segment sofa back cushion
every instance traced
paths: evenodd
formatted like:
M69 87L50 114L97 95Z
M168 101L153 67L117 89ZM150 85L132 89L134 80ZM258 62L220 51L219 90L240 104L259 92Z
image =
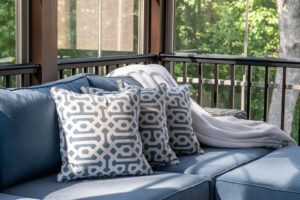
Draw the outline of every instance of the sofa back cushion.
M28 88L16 89L0 89L0 190L11 185L23 180L31 179L51 173L59 170L61 159L59 149L59 130L55 104L50 94L50 88L54 86L77 92L79 92L80 86L89 86L86 74L61 80Z
M118 85L116 81L119 80L120 80L131 85L135 85L140 87L143 88L141 84L132 78L130 77L102 77L95 75L90 75L87 77L89 82L90 87L93 87L102 89L108 91L118 91Z
M120 79L132 85L141 85L131 78L125 77L101 77L91 74L82 74L68 78L32 87L17 89L6 89L0 88L0 191L4 188L24 180L33 179L37 177L42 176L59 171L61 164L61 158L59 148L60 144L59 135L58 119L56 111L56 107L49 90L53 87L63 88L75 92L80 93L80 87L86 87L91 86L111 91L118 90L117 84L115 81Z

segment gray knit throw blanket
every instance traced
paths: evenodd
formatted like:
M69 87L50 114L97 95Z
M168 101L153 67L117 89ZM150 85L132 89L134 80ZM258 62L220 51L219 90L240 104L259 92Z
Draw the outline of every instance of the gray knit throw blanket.
M214 147L231 148L250 148L257 147L278 148L289 145L296 145L296 142L278 127L259 121L238 119L232 116L220 117L213 117L205 111L195 102L191 99L192 117L193 123L192 125L195 132L200 143ZM145 88L151 88L161 83L165 83L170 87L177 86L176 82L168 71L163 66L154 64L148 65L132 65L116 69L107 75L110 76L130 76L140 83Z

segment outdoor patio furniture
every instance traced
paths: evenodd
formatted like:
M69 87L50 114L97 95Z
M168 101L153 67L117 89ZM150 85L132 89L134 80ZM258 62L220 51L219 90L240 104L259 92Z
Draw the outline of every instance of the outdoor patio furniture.
M78 92L81 86L89 86L111 91L117 90L116 80L121 79L130 84L139 84L129 77L115 78L102 77L90 74L82 74L61 80L23 89L0 89L1 108L0 127L0 199L59 199L174 199L199 199L203 200L210 199L258 199L255 197L275 198L274 193L264 190L276 186L276 190L279 195L276 199L299 199L299 174L300 164L297 158L299 147L285 147L274 152L270 149L259 148L245 149L231 149L204 147L206 154L199 155L179 156L181 163L173 166L157 167L153 175L145 176L131 176L111 178L87 179L62 183L56 182L56 177L61 165L61 159L59 149L59 129L55 106L49 92L52 86L58 87ZM249 196L245 194L246 190L255 193ZM257 183L254 190L248 184Z
M256 199L270 199L274 200L293 199L300 199L300 158L299 160L300 150L298 147L284 147L273 152L256 161L250 163L238 168L219 177L216 184L217 192L217 199L228 200L237 200L241 199L245 200Z

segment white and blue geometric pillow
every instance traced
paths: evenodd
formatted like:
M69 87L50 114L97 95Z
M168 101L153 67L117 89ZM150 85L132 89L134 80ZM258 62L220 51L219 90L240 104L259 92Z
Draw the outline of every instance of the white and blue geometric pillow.
M203 150L202 150L195 134L192 127L191 107L190 98L190 93L191 85L180 85L182 86L172 87L168 88L167 93L166 110L167 116L167 120L169 135L169 143L172 149L178 154L184 154L203 153Z
M165 109L166 97L166 93L167 89L165 84L161 84L154 88L141 89L140 113L139 114L139 131L141 135L143 146L143 152L149 162L152 166L163 165L171 165L178 164L179 161L175 154L168 144L169 139ZM116 93L106 91L96 88L86 88L82 87L81 90L84 93L91 93L99 95L103 95L109 93ZM119 91L125 91L129 89L136 88L136 86L129 85L121 81L117 81L119 86Z
M60 134L61 144L60 148L62 155L62 164L61 171L57 177L57 181L73 180L82 178L127 175L147 175L153 173L151 168L142 152L142 144L138 129L138 120L140 97L140 90L135 88L116 94L111 94L102 96L86 94L78 94L62 89L56 88L52 88L51 93L56 104L61 129Z
M179 164L179 160L176 155L170 147L168 143L169 141L166 113L166 98L167 88L166 84L162 83L153 88L142 88L141 91L140 114L139 117L139 129L141 136L143 144L143 151L151 165L160 165L171 164L169 165ZM117 81L120 92L137 86L129 85L125 82L121 81Z

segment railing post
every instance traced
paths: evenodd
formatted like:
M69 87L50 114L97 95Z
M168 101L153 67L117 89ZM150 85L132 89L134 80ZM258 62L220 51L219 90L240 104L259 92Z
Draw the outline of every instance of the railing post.
M11 75L7 75L6 78L6 86L7 88L11 88L12 86L12 84Z
M186 83L187 81L187 63L185 62L183 62L183 83Z
M285 108L286 92L286 67L283 67L282 82L282 99L281 114L281 129L284 130L285 126Z
M267 119L268 109L268 105L269 97L268 99L269 93L269 66L265 66L265 77L264 92L264 114L263 119L266 123Z
M231 64L231 80L230 95L230 108L233 109L234 109L234 104L235 100L234 102L235 92L235 65L233 64Z
M109 65L105 65L105 74L106 76L109 72L110 65L109 67Z
M174 77L174 62L168 61L163 62L165 63L165 66L166 68L173 77Z
M203 70L203 63L199 63L198 72L198 97L197 101L198 99L198 104L201 105L202 105L202 86Z
M219 72L219 65L217 64L215 64L214 73L214 107L216 107L217 109L218 105L218 88Z
M170 64L170 73L174 78L175 76L175 72L174 74L175 68L175 62L169 62Z
M95 74L99 75L99 66L95 66Z
M247 118L250 119L251 119L251 95L252 79L252 69L250 65L248 65L248 72L247 87Z
M62 69L63 70L59 70L59 79L63 79L64 77L64 70Z
M76 75L77 74L77 70L78 69L74 68L72 70L72 75Z

